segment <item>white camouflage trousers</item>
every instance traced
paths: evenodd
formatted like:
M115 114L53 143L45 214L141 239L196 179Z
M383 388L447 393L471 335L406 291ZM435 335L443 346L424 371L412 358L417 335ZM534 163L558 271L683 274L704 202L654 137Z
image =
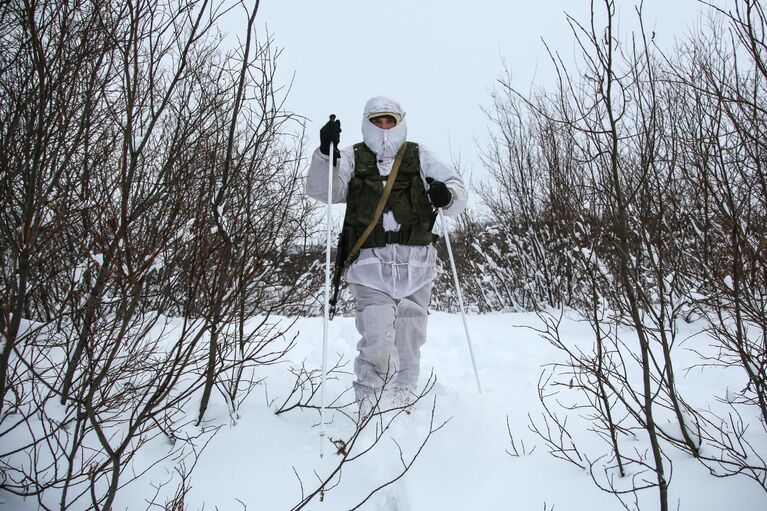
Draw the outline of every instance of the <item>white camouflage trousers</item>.
M420 370L420 350L426 339L428 309L433 284L429 282L411 295L398 300L383 292L369 287L350 283L350 289L356 301L356 325L361 337L357 345L358 355L355 360L354 369L356 377L355 390L358 400L382 389L385 383L387 389L415 390Z

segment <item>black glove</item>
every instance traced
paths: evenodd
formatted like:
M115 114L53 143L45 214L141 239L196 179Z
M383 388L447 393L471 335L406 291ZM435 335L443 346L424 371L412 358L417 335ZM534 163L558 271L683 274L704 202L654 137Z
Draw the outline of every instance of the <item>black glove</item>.
M426 180L429 185L429 189L427 191L428 196L434 207L441 208L449 205L452 201L452 195L445 183L437 181L430 177L427 177Z
M340 152L339 147L341 128L340 120L337 120L335 115L330 115L330 119L320 130L320 152L325 155L329 155L329 149L331 142L334 144L333 165L334 167L337 161L340 157Z

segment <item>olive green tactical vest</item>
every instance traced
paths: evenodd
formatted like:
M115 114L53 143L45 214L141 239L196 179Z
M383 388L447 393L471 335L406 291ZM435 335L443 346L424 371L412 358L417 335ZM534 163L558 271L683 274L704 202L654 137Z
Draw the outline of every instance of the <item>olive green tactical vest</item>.
M429 200L422 180L418 144L405 141L406 146L401 164L383 212L392 212L396 221L401 225L399 243L407 245L427 245L439 239L431 231L436 214ZM348 186L347 205L343 228L347 255L374 217L375 210L382 195L387 177L381 175L377 167L376 156L364 143L354 144L355 170ZM381 216L371 234L363 244L362 248L382 247L387 243Z

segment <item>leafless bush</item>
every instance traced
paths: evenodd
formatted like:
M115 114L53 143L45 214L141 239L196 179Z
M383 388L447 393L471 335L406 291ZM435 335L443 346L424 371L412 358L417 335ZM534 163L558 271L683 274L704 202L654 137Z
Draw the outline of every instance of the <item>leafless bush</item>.
M524 456L531 454L535 451L536 447L534 444L530 450L523 440L519 440L519 446L518 446L507 414L507 421L506 419L507 428L507 432L509 437L510 447L506 449L507 454L513 457L517 457Z
M407 453L396 439L397 435L391 431L409 415L414 407L423 406L426 399L433 389L437 379L432 374L421 390L404 401L392 401L389 396L392 377L385 378L383 387L375 392L370 401L370 409L358 408L359 404L355 402L340 406L331 404L331 409L335 409L353 422L352 431L343 438L328 438L339 461L322 476L315 474L319 482L310 490L305 490L303 482L296 471L303 499L291 509L295 511L303 509L316 499L322 502L326 494L342 484L342 474L344 470L349 470L364 456L368 455L384 441L391 438L399 455L399 463L394 472L387 480L376 482L377 486L368 490L361 501L349 509L359 509L377 493L401 479L411 468L433 434L440 430L447 422L435 423L436 397L431 400L428 428L416 447ZM319 408L311 400L297 406L301 408ZM332 403L343 403L344 392ZM312 379L309 375L299 374L299 380L305 381L307 376Z
M0 457L3 490L37 498L42 509L90 506L109 510L118 491L141 474L130 469L137 452L164 438L168 446L157 459L176 457L214 432L203 423L214 389L219 389L232 414L258 378L255 367L277 361L291 346L286 329L268 316L300 301L309 291L300 273L285 271L285 259L310 236L303 224L313 208L303 197L300 176L303 129L299 119L283 108L284 94L274 81L278 51L268 35L256 37L257 2L246 10L243 43L227 52L219 50L225 38L216 27L224 15L245 5L206 1L119 3L97 0L30 3L18 0L0 6L0 192L2 196L0 257L3 347L0 356L0 437L5 439ZM189 416L188 408L195 399L200 404L196 419Z
M764 245L767 210L764 159L765 15L760 2L741 0L729 11L714 8L709 32L694 37L672 57L661 55L644 29L620 41L613 26L616 2L593 2L592 17L583 23L568 17L580 55L575 69L568 69L556 53L550 52L558 77L557 89L527 97L513 89L508 75L500 79L490 115L494 135L484 157L495 178L482 196L492 212L476 247L483 261L474 268L486 285L481 300L494 300L506 309L532 302L544 324L540 332L563 356L539 386L547 415L534 429L560 457L590 469L600 487L616 494L627 507L636 491L652 487L658 491L661 509L668 509L669 449L679 449L699 459L717 476L745 474L763 485L764 463L753 439L763 437L765 424L765 338ZM678 385L679 323L702 317L719 353L701 357L699 366L739 367L748 381L740 393L729 392L726 407L687 402ZM609 446L609 453L584 463L568 442L567 411L586 419ZM574 307L593 329L591 344L578 343L560 336L558 318L544 309L564 304ZM624 438L644 436L651 447L647 453L627 451ZM760 410L758 433L743 424L749 408ZM644 475L631 481L620 480L630 466Z

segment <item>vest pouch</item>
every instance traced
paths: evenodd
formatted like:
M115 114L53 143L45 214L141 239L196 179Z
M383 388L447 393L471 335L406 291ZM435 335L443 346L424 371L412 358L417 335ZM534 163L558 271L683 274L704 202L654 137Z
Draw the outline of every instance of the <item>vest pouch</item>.
M412 185L410 187L411 199L415 216L414 223L430 223L433 216L434 210L430 202L421 178L420 175L413 177Z
M369 225L374 219L375 208L380 198L383 187L382 181L378 180L365 179L365 180L354 177L350 180L347 197L347 215L355 224ZM354 197L355 200L348 200L348 197Z
M412 193L411 192L411 180L408 178L399 179L399 175L393 187L391 194L387 203L387 209L393 212L396 221L400 224L405 225L417 222L417 216L413 210L411 202Z

